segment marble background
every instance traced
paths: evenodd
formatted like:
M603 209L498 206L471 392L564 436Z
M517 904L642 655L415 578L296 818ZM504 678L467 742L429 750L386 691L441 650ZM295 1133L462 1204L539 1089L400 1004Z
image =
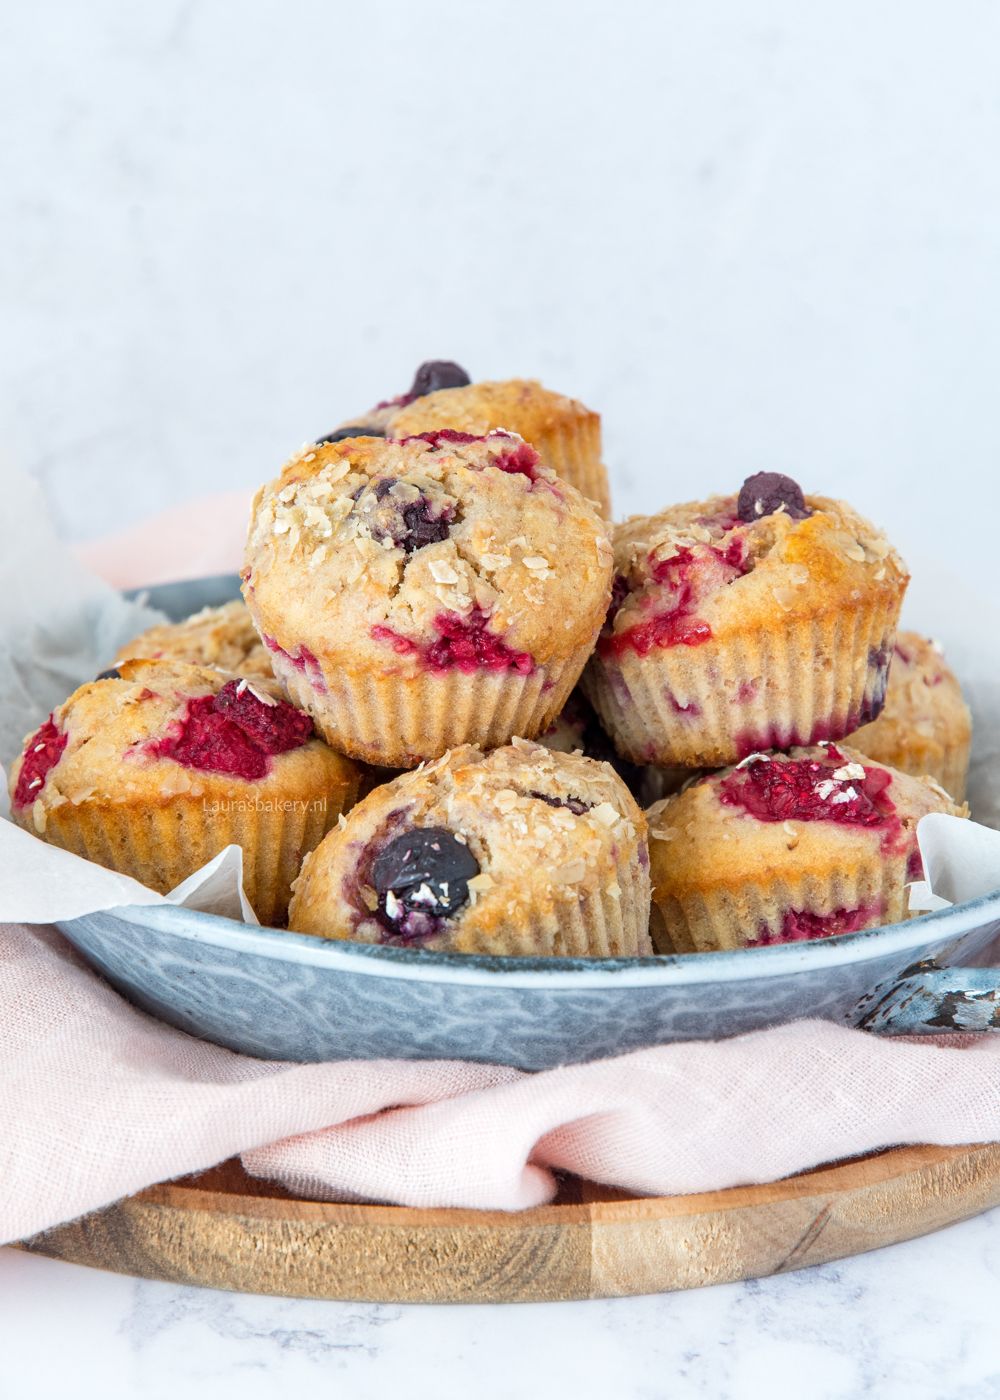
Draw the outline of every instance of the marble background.
M1000 420L995 401L1000 339L1000 89L995 72L1000 10L988 0L810 6L776 0L677 3L510 0L490 7L451 3L174 0L139 6L113 0L0 6L0 464L25 466L42 480L63 533L90 538L207 490L258 484L298 442L405 385L423 357L459 358L479 378L531 373L600 407L621 511L726 488L763 466L797 473L807 486L851 497L912 555L945 554L955 572L993 592ZM995 1213L919 1243L780 1280L653 1299L501 1309L434 1310L250 1299L123 1280L0 1250L0 1396L262 1397L318 1383L340 1396L660 1396L999 1397L1000 1218Z

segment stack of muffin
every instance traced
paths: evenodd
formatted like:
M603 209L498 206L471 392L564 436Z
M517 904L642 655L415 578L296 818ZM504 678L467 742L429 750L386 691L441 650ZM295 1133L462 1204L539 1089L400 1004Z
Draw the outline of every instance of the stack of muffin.
M406 394L385 401L300 451L255 498L242 577L244 600L143 634L31 735L10 777L14 819L40 836L166 892L231 841L243 847L246 893L262 921L323 937L461 952L608 957L735 947L844 934L906 917L905 885L921 875L915 825L929 811L962 815L971 726L957 683L930 642L895 631L908 574L887 540L843 502L805 495L788 477L760 472L735 492L612 525L598 414L529 380L474 384L453 362L427 362Z

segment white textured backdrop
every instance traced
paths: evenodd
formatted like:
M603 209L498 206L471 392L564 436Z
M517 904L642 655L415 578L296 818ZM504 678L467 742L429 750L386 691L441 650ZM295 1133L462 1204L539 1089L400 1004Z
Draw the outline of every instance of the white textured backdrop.
M619 509L641 509L736 483L749 471L772 466L799 475L807 487L849 496L917 554L939 533L971 568L994 553L1000 436L996 383L1000 344L1000 8L986 0L940 3L635 3L310 3L42 1L0 8L0 455L42 478L64 532L87 537L208 489L258 483L302 440L405 385L424 356L458 358L479 378L533 373L603 410Z

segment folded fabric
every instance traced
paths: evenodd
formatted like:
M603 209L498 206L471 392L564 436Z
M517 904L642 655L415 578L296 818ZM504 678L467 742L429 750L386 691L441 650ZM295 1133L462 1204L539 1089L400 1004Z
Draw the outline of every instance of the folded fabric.
M241 1154L249 1172L278 1180L291 1191L322 1199L373 1199L410 1205L521 1209L545 1202L556 1192L555 1171L567 1171L643 1194L678 1193L774 1179L823 1161L903 1142L959 1143L1000 1137L1000 1038L971 1038L966 1046L886 1041L821 1022L803 1022L718 1043L685 1043L533 1075L502 1067L446 1062L371 1061L300 1065L247 1058L173 1030L132 1007L86 966L54 929L3 924L0 934L0 1243L18 1240L152 1184Z

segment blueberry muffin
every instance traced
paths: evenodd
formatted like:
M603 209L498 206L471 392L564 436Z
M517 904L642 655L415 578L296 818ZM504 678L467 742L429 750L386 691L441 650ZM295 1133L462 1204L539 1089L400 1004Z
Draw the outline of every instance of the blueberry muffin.
M273 677L249 679L170 661L129 660L79 689L30 737L9 775L13 820L46 841L167 893L231 843L243 847L245 892L262 924L279 923L285 918L291 884L305 856L356 800L358 769L315 737L310 716L288 704Z
M965 799L972 733L972 718L956 677L946 663L940 645L911 631L897 634L884 708L878 719L853 733L850 738L851 746L880 763L914 775L927 775L935 779L958 803Z
M238 599L219 607L207 607L183 621L155 626L143 632L119 650L114 664L133 658L172 660L194 665L209 666L237 675L268 677L273 675L268 652L261 642L244 602Z
M609 600L612 558L606 524L579 494L540 463L536 452L515 435L495 431L484 438L447 430L404 440L357 438L313 447L292 460L256 497L243 576L246 602L289 696L312 715L321 733L337 750L380 767L409 768L465 741L495 748L517 735L532 737L549 726L576 682L597 637Z
M698 952L821 938L897 922L907 917L906 884L923 876L916 831L920 818L932 812L966 815L936 783L872 763L855 750L827 744L783 754L754 754L734 767L698 779L648 812L653 893L652 938L659 952Z
M739 494L671 508L651 517L634 517L614 529L616 573L611 610L582 684L619 752L636 764L717 769L752 752L839 739L878 717L882 707L899 611L908 579L904 565L883 535L842 502L804 495L791 478L765 472L747 480Z
M452 952L525 956L624 957L648 954L649 883L645 817L609 766L519 740L486 756L467 745L372 792L308 857L294 891L289 923L297 931L322 937Z

